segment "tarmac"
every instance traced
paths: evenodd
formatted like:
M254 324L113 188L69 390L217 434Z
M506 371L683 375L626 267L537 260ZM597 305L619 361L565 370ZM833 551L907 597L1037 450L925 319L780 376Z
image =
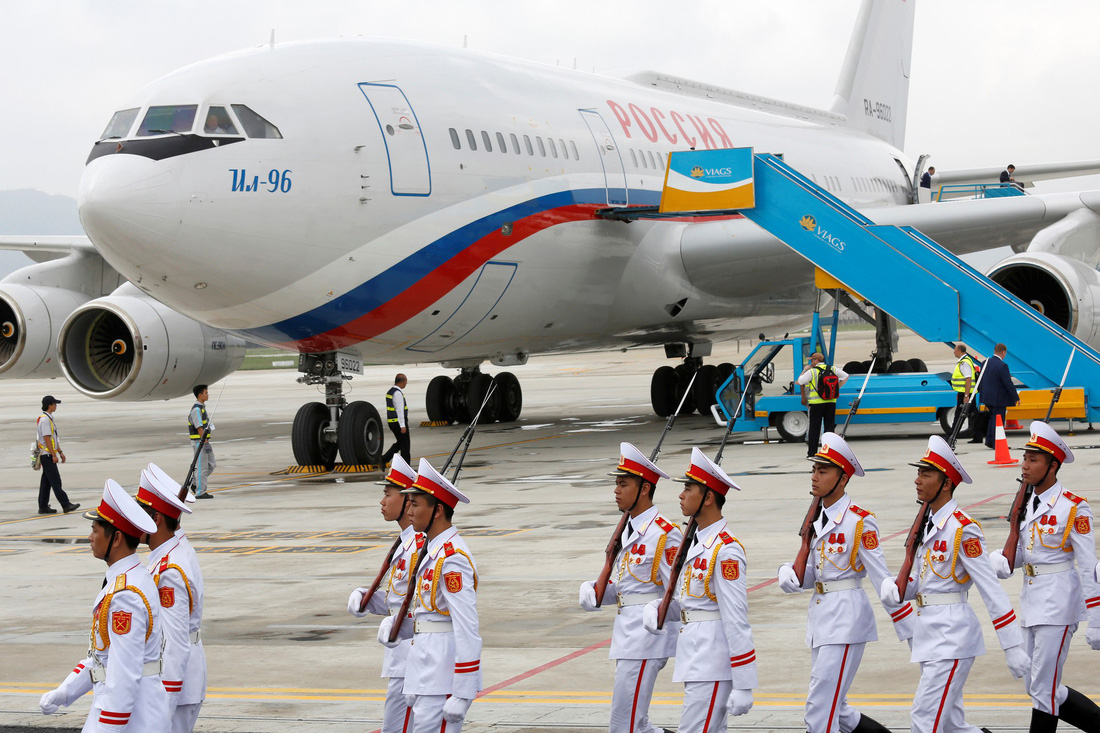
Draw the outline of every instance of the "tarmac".
M303 402L324 397L294 382L296 371L239 372L210 388L217 468L210 482L215 499L199 502L184 525L199 553L206 582L203 633L210 685L196 731L377 731L384 693L376 616L358 620L346 613L347 596L357 586L370 584L397 530L378 514L379 474L275 474L291 464L291 420ZM538 357L513 370L524 387L523 414L516 423L479 426L460 481L474 503L460 506L454 519L478 561L484 692L471 708L464 731L606 731L614 667L607 657L614 608L588 614L577 607L577 586L597 575L616 517L610 476L623 440L649 452L665 427L649 408L651 371L666 362L659 349L621 353ZM55 716L41 716L36 703L85 656L91 611L106 566L92 557L86 541L90 523L76 513L38 516L35 497L39 476L30 469L28 455L41 396L51 393L62 401L55 415L68 462L60 468L67 493L85 509L97 504L108 476L134 491L141 469L151 460L181 480L190 460L185 421L192 399L110 404L81 397L61 379L4 382L0 419L0 619L0 731L80 730L91 702L90 694ZM730 730L800 731L811 656L804 640L807 596L781 594L774 581L777 566L795 557L810 484L804 444L783 443L772 433L733 435L723 465L744 489L727 502L725 514L748 553L749 604L760 681L752 711L730 721ZM877 514L888 565L896 571L916 511L912 467L938 423L852 427L848 436L868 475L850 484L854 500ZM920 674L868 584L881 641L868 645L849 702L892 729L909 728L908 710ZM981 600L971 599L982 622L987 653L975 663L965 691L969 722L995 730L1026 730L1031 714L1022 683L1011 678ZM958 491L958 503L983 524L990 550L1002 546L1018 468L987 466L993 451L960 440L958 454L976 482ZM421 428L424 390L440 366L407 366L413 454L441 463L462 433L463 426ZM673 476L685 471L693 444L714 455L723 433L710 416L681 417L663 446L659 464ZM1100 464L1100 436L1081 428L1067 439L1078 459L1061 472L1066 488L1089 497L1088 474ZM1100 655L1088 649L1081 626L1066 665L1065 683L1100 700ZM660 676L650 715L655 726L676 729L682 696L669 664ZM372 367L351 382L351 398L382 404L396 368ZM901 357L922 357L933 371L949 371L954 362L949 348L902 333ZM838 361L867 358L874 334L859 331L842 333ZM665 516L679 520L676 483L661 482L655 497ZM711 362L742 360L749 351L745 343L719 345ZM1016 605L1021 582L1018 575L1002 584ZM1008 436L1017 458L1026 432Z

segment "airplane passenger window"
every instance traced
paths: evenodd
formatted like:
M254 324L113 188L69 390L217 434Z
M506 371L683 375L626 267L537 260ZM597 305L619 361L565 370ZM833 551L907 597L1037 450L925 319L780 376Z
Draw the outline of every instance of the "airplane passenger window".
M209 134L230 134L235 135L239 134L225 107L221 106L211 106L208 111L204 127L204 133Z
M477 145L476 138L474 134L471 129L466 129L465 131L468 144L471 150L476 151L477 149Z
M172 106L156 106L150 107L137 132L137 136L149 136L175 133L180 134L192 132L198 105L174 105Z
M564 140L559 138L559 143L562 150L562 154L565 159L569 159L569 153Z
M245 105L232 103L231 107L237 116L249 138L283 139L280 131L271 123Z
M133 125L141 108L132 108L115 112L99 140L111 139L116 139L126 137Z
M507 148L505 140L501 132L496 132L495 134L498 146L498 150L502 153L507 153Z
M572 150L574 160L579 160L579 156L577 148L574 142L571 139L570 146Z
M536 140L539 151L540 157L546 157L546 151L544 143L541 136L536 136Z
M510 133L510 137L512 145L513 152L517 155L521 154L519 142L517 137L514 133Z
M633 166L637 168L639 164L638 163L637 157L634 149L629 149L630 154Z
M550 150L553 158L557 158L558 156L557 148L553 139L548 137L547 142L548 140Z
M449 128L449 133L452 143L453 147L457 150L461 149L461 144L459 136L455 128Z
M487 152L492 152L492 146L490 137L486 131L481 131L482 140L485 148Z
M523 136L527 153L530 157L534 155L534 151L532 145L531 138L527 135Z

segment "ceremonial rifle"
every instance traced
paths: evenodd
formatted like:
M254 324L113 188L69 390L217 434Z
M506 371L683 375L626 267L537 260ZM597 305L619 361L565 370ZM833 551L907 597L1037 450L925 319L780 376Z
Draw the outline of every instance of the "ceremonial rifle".
M951 449L954 450L956 445L957 439L966 418L973 409L974 402L978 394L978 390L981 382L986 372L985 368L981 370L978 377L971 390L970 397L959 408L956 413L951 433L947 441Z
M197 464L204 446L208 440L210 429L206 429L200 437L194 453L193 459L177 497L180 501L184 501L189 489L189 486L195 474Z
M451 481L453 485L457 486L459 475L470 444L476 431L477 424L495 389L495 378L489 387L479 409L462 435L440 473L443 476L461 445L462 451L456 464ZM427 554L427 542L425 539L425 550L418 555L417 560L408 577L408 583L399 613L394 617L394 621L390 631L389 642L393 643L397 640L402 623L408 613L414 589L414 584L418 578L419 570ZM392 560L393 550L379 577L388 569L388 563ZM362 611L369 598L369 594L364 600L361 606ZM396 543L393 549L396 550Z
M601 606L616 558L622 547L622 536L630 515L630 508L624 510L609 542L605 550L605 562L595 582L594 589L596 604L597 608ZM668 417L664 430L650 456L649 460L655 463L659 456L662 444L672 429L683 405L691 391L695 378L698 374L698 369L691 379L678 406ZM655 558L654 562L659 562L659 558ZM639 484L639 493L641 489Z
M1034 491L1034 486L1026 484L1021 477L1018 481L1020 485L1017 490L1012 507L1008 515L1009 526L1009 532L1002 552L1010 568L1014 570L1016 565L1016 557L1020 532L1020 524L1025 520L1028 504ZM1052 392L1052 398L1044 421L1048 422L1055 405L1059 400L1075 354L1075 346L1071 353L1059 385Z

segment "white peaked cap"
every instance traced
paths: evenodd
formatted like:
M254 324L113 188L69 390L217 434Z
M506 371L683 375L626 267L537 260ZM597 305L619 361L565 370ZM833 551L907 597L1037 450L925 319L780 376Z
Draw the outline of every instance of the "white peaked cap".
M962 466L954 452L949 445L941 436L934 435L929 438L926 453L917 463L909 464L916 466L928 466L936 469L945 474L952 482L956 486L966 483L972 483L972 479Z
M826 463L835 465L841 468L847 475L861 477L865 475L864 471L853 451L844 438L833 432L825 432L821 437L819 451L808 459L816 463Z
M460 502L470 504L470 500L447 479L438 472L425 458L421 458L419 463L417 480L410 489L406 489L401 493L427 493L453 509Z
M146 471L150 472L159 483L168 490L172 490L174 486L174 492L177 498L181 485L154 463L150 462L146 467ZM192 492L188 491L185 496L184 501L189 504L195 503L196 498Z
M725 496L730 488L740 491L740 487L725 473L723 469L710 459L697 447L693 447L691 465L683 478L676 478L672 480L684 483L697 483Z
M151 507L162 514L178 519L182 513L192 514L192 509L177 497L180 486L173 481L165 484L161 478L147 468L142 471L136 500L140 503Z
M629 475L638 476L656 486L659 478L671 478L660 469L633 445L627 442L622 442L620 446L620 456L617 470L608 475L621 476Z
M1062 464L1072 463L1074 459L1073 453L1065 442L1051 426L1043 421L1033 421L1029 427L1031 435L1030 440L1025 446L1025 450L1039 450L1054 456Z
M127 494L119 484L112 479L106 479L101 502L98 507L83 514L85 518L94 520L99 519L107 522L126 534L135 537L156 532L157 528L153 520L136 501Z
M399 454L395 454L392 458L390 467L383 481L375 482L379 485L386 486L396 486L402 489L407 489L413 486L417 478L417 474Z

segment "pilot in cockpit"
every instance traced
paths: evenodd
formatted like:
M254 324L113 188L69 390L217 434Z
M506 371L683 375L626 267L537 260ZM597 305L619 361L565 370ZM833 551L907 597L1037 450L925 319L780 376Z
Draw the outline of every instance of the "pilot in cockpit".
M223 123L216 112L211 111L208 115L204 128L204 132L208 134L227 134L229 131Z

